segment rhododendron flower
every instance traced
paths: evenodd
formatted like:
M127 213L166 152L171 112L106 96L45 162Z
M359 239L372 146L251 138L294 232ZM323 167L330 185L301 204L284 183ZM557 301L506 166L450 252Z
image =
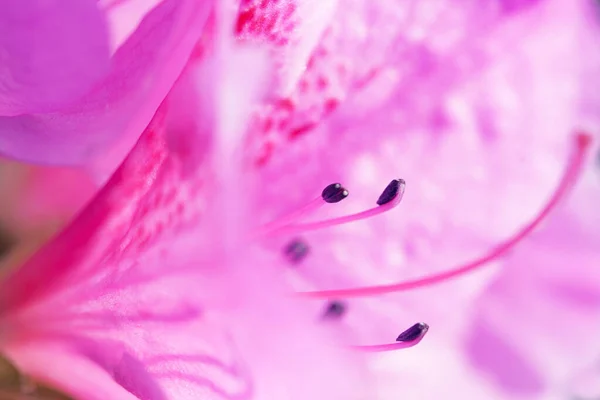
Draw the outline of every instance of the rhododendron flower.
M222 398L289 399L418 398L423 385L431 387L425 398L524 395L544 394L573 367L572 358L582 347L560 344L565 332L582 346L590 344L598 282L593 279L594 249L583 242L556 252L547 281L527 266L558 240L571 211L559 210L589 165L591 134L578 129L589 94L582 78L591 65L585 51L597 29L592 2L540 1L471 3L457 7L449 2L285 1L260 0L214 6L207 23L189 22L202 33L190 61L131 153L87 207L64 230L0 283L0 352L30 381L82 399L217 399ZM450 345L472 375L466 381L436 385L445 392L432 394L432 374L445 375L439 351ZM548 330L549 319L537 315L538 304L559 309L564 319L576 318L581 329ZM385 393L375 351L394 363L411 362L394 373L391 392ZM511 313L503 310L507 295L527 318L528 336L514 330ZM120 154L137 131L116 129L111 155ZM579 274L563 272L571 249L580 251ZM524 359L536 374L517 373L524 383L505 371ZM550 357L566 364L560 371L543 365ZM528 346L542 331L549 337L543 346ZM434 365L424 375L414 376L424 365ZM592 244L596 231L581 231ZM70 137L76 150L85 142ZM574 203L576 212L590 212Z

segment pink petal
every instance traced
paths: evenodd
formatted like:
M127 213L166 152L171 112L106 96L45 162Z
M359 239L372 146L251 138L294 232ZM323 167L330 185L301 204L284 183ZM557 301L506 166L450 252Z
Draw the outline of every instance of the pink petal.
M65 346L50 342L51 343L35 343L17 344L7 348L3 348L3 352L11 359L20 370L24 371L34 380L57 389L77 399L101 400L111 399L118 400L139 400L138 398L113 381L109 374L81 355L72 352Z
M288 103L285 111L270 105L259 111L259 124L252 126L252 145L272 150L259 167L256 185L262 188L262 195L253 206L262 213L261 219L266 222L301 206L319 194L327 184L338 181L350 190L350 197L338 205L325 207L306 219L317 220L370 208L390 179L401 177L407 180L406 194L401 206L385 215L323 231L307 232L305 238L311 247L311 254L295 272L317 287L330 288L361 286L368 282L387 283L417 277L469 261L510 235L534 217L554 189L566 162L572 134L580 114L578 103L582 78L577 72L587 62L578 50L579 38L590 32L576 23L584 18L577 6L560 2L539 3L509 16L477 5L471 8L438 7L435 15L449 27L441 30L423 14L423 27L418 19L408 19L395 40L402 45L406 56L403 62L398 56L377 47L377 29L402 14L380 12L380 24L364 24L373 29L374 54L365 61L376 60L377 75L361 87L354 78L363 74L353 72L337 107L327 114L320 105L300 96L298 103ZM564 38L560 45L546 46L549 26ZM297 122L308 122L306 134L291 137ZM411 37L413 27L430 31L418 41ZM361 66L348 43L349 66ZM461 281L462 293L471 293L472 282ZM334 46L328 54L347 54ZM565 87L546 84L558 80L565 83ZM309 98L323 101L322 91ZM549 109L554 110L552 122L546 117ZM276 237L273 247L287 238ZM451 41L446 31L456 32ZM479 25L483 19L494 24ZM520 37L517 47L514 36Z
M162 134L164 114L156 116L156 121L150 125L134 151L106 185L74 221L50 243L42 249L10 278L15 280L16 286L10 289L12 285L6 283L2 295L1 307L6 311L19 306L26 302L31 302L64 284L63 279L71 279L76 282L79 277L73 275L84 273L85 268L95 268L90 273L103 271L96 258L108 257L103 252L113 252L112 258L127 249L116 246L118 241L126 232L137 240L128 240L129 244L136 244L144 239L129 229L134 219L141 221L151 208L143 208L134 215L133 210L140 208L144 199L156 178L155 173L159 171L166 157L167 152ZM38 278L42 273L51 278L53 283L44 282ZM131 204L132 208L120 213L118 211L124 203ZM72 252L67 249L77 248L77 252Z
M590 164L589 174L582 179L572 199L538 232L512 254L504 263L500 276L477 302L477 310L473 323L476 328L466 345L471 360L495 382L508 392L534 392L568 379L574 370L584 364L594 362L600 349L597 339L597 321L600 315L600 279L597 268L600 262L597 246L600 222L595 206L600 200L600 191L596 181L597 175ZM523 368L528 365L534 374L523 373ZM514 356L502 349L510 345Z
M324 207L306 220L318 220L370 208L391 178L406 178L408 190L400 207L387 215L333 229L303 234L311 249L307 257L290 271L303 288L340 288L401 281L458 265L477 257L534 217L553 190L565 165L572 132L580 125L582 99L591 115L594 95L582 93L582 85L589 92L589 76L579 74L597 54L587 40L598 32L597 25L582 25L589 17L573 2L523 2L503 10L478 5L458 8L445 1L415 4L412 14L385 12L384 2L370 2L372 9L382 8L376 23L357 10L358 17L348 21L366 20L366 40L362 42L349 35L332 35L332 42L324 40L318 48L328 45L327 52L315 52L315 64L309 64L295 95L268 104L259 110L249 134L259 176L254 184L263 191L252 207L262 221L268 222L309 202L329 183L340 181L351 191L348 199L339 204ZM378 299L361 299L349 306L360 315L349 315L348 322L354 332L368 338L379 338L399 317L422 319L447 337L457 336L470 316L469 309L496 270L493 265L486 271L442 286ZM531 363L527 348L535 335L519 347L502 331L503 344L514 351L513 361L526 360L530 388L537 389L546 382L537 362ZM378 28L395 26L398 31L389 48L377 37ZM268 248L281 250L292 237L274 236ZM570 291L581 290L593 305L594 284L586 289L575 282ZM336 73L339 57L350 68L347 75ZM353 32L351 23L344 24L344 12L336 20L345 32ZM517 309L526 299L527 290L536 290L532 282L523 292ZM563 38L549 47L548 34ZM556 263L567 263L563 252L555 255ZM536 336L550 336L547 324L545 333L536 330ZM560 334L551 337L557 341L564 337ZM487 343L500 343L487 336ZM564 303L563 296L552 305ZM559 81L565 86L547 84Z
M295 87L306 66L308 59L318 45L325 30L331 24L338 2L338 0L242 0L236 23L236 32L241 39L256 43L266 44L272 47L276 62L279 67L279 94L288 95Z
M114 56L108 76L100 82L78 102L55 113L0 118L0 128L4 132L0 141L0 149L4 154L35 162L91 165L105 175L110 173L129 150L154 113L183 68L201 32L211 6L211 2L200 2L193 0L165 0L145 16L138 28L118 50Z
M133 34L144 17L163 0L99 0L98 3L99 8L106 12L108 19L111 41L111 51L114 52Z
M546 382L537 365L533 364L527 360L526 353L514 345L516 337L512 336L506 337L504 333L499 332L487 323L482 321L471 327L466 350L470 356L474 369L487 376L490 381L497 386L498 390L522 396L527 395L534 396L543 393Z
M74 101L88 91L96 81L105 75L109 67L108 38L105 17L98 9L95 0L39 1L31 1L26 4L17 0L2 1L0 8L0 52L2 56L0 71L0 115L9 117L23 114L55 111Z
M278 97L263 106L257 114L255 123L251 128L256 154L257 163L262 164L270 158L272 151L282 143L299 138L315 130L331 116L341 104L354 99L362 104L352 104L351 114L364 114L364 110L373 110L396 89L414 97L411 85L419 86L419 75L436 74L435 60L438 51L440 59L446 54L458 49L470 36L480 32L485 21L497 17L485 8L473 7L458 10L447 6L446 2L438 1L428 6L419 6L406 2L370 2L358 0L336 4L335 16L324 30L318 43L301 63L306 66L302 74L287 82L277 91ZM432 48L437 38L445 35L446 29L458 32L440 49ZM425 81L422 88L423 96L432 101L429 84ZM252 14L256 26L262 27L256 14ZM412 38L418 31L422 37ZM441 87L447 84L438 79ZM280 34L282 30L276 30L274 34Z

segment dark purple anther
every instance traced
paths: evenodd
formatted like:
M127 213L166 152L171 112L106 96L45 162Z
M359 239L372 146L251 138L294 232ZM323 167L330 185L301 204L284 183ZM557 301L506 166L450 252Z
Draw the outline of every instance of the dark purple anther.
M405 182L403 179L395 179L390 182L384 190L378 199L377 204L381 206L386 204L392 201L398 196L400 192L404 190Z
M401 342L411 342L419 339L423 337L430 327L425 323L417 323L412 326L403 332L397 337L396 341Z
M330 203L335 203L339 202L347 197L350 193L339 183L334 183L329 185L323 189L322 193L322 197L325 202Z
M338 318L342 316L345 312L346 310L346 306L343 302L337 301L330 301L326 308L323 316L326 318Z
M308 255L309 251L309 246L304 240L300 239L294 239L285 247L284 252L289 261L293 263L298 263L304 259Z

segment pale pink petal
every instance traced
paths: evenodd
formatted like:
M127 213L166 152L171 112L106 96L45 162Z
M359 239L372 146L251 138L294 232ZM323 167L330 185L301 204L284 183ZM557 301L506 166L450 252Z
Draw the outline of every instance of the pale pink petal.
M511 7L498 8L471 2L472 7L455 7L445 2L414 2L413 10L394 9L391 2L368 2L380 14L357 11L344 25L344 12L336 20L345 32L320 43L329 51L315 52L315 64L309 63L295 95L269 103L258 111L249 136L259 176L253 184L263 190L251 207L265 224L300 207L316 197L327 184L340 181L351 191L348 199L305 216L308 221L343 215L373 207L384 186L393 178L407 179L406 195L398 208L370 220L303 234L310 251L300 264L289 263L289 272L298 288L342 288L403 281L457 266L483 254L535 217L558 183L572 147L572 134L579 126L582 100L593 111L593 95L582 96L582 87L590 85L580 73L583 67L592 71L586 54L595 52L588 38L598 27L581 24L589 18L576 2L513 2ZM366 340L382 340L382 334L401 318L423 320L447 339L467 329L470 308L501 265L494 264L477 274L447 284L377 299L350 299L347 326ZM263 245L280 253L294 237L274 234ZM371 38L381 28L397 23L397 36L386 44ZM366 14L380 19L367 19L365 41L352 40L353 28ZM527 342L513 352L515 362L527 357ZM539 364L533 364L531 372L528 383L535 388ZM338 58L349 74L338 74ZM515 336L502 343L513 349ZM450 373L452 362L438 373ZM348 38L347 47L338 45ZM353 9L345 2L345 12ZM558 341L564 336L552 335Z
M514 14L478 6L461 8L439 5L434 16L449 26L439 31L434 20L420 27L429 34L415 40L410 30L395 40L404 44L405 61L384 50L366 60L384 60L375 77L362 87L353 84L330 113L317 112L302 135L293 136L295 119L306 121L302 102L289 106L283 119L275 108L268 108L262 123L254 127L252 145L262 146L257 155L260 166L256 185L262 187L263 195L252 207L261 211L264 223L297 208L314 198L329 183L341 181L351 194L340 204L328 205L305 219L316 220L371 208L389 180L403 177L407 182L406 195L398 208L371 220L304 234L311 248L308 258L292 272L305 278L307 284L323 288L339 288L400 281L459 265L481 255L501 240L511 236L536 215L558 184L561 171L566 168L578 117L581 77L577 73L585 61L580 58L579 39L589 31L576 23L583 18L577 5L555 2L533 4ZM470 296L474 282L457 282L465 290L447 289ZM286 238L273 235L271 246L282 249ZM546 45L549 30L563 38L550 46ZM414 16L405 23L419 27ZM367 25L376 31L384 23ZM564 84L547 86L548 81L560 81ZM322 110L309 101L309 110ZM457 35L453 39L445 33L450 30ZM449 305L440 303L440 311ZM482 20L495 23L481 25Z
M98 8L95 0L67 0L35 1L4 0L0 6L0 101L0 115L5 116L55 111L73 102L89 90L96 81L105 75L109 67L108 37L105 16Z
M279 90L277 97L263 106L258 112L250 133L253 137L253 146L250 150L259 165L266 162L280 144L299 138L324 125L341 104L353 99L348 112L351 116L364 114L378 108L395 90L413 98L416 94L427 98L419 102L423 108L437 99L431 96L432 90L439 92L447 86L446 77L437 65L443 64L442 58L459 51L473 36L491 28L489 22L503 17L502 13L490 8L473 6L457 9L449 6L446 1L434 1L421 5L416 2L372 2L357 0L338 3L334 17L323 33L321 39L308 58L305 70L291 89ZM407 109L405 113L409 115L416 110ZM451 36L445 34L449 30L456 33ZM403 108L412 105L406 100ZM402 110L401 106L397 103L395 109ZM471 71L455 71L464 74Z
M110 31L111 47L111 51L114 52L133 34L144 17L163 0L98 0L98 4L99 8L106 12Z
M93 362L82 355L71 352L67 347L51 343L29 343L3 348L3 352L11 359L20 370L25 371L33 379L48 386L59 389L64 393L78 399L95 400L104 400L108 399L121 400L140 400L121 386L114 382L109 374Z
M535 394L548 386L566 383L575 369L595 361L600 353L600 344L597 339L597 322L600 317L600 277L598 270L600 259L597 244L600 233L600 220L596 211L600 195L597 172L592 170L590 165L589 173L585 176L571 199L545 226L518 249L503 263L502 273L485 294L478 299L472 336L467 337L466 348L473 363L495 383L508 392L529 392Z
M164 0L145 16L137 29L114 54L109 74L78 102L55 113L28 115L0 118L0 128L4 132L0 141L0 149L4 154L30 161L49 163L93 165L104 176L112 171L132 146L139 134L148 123L175 80L181 72L203 28L204 23L213 3L193 0Z

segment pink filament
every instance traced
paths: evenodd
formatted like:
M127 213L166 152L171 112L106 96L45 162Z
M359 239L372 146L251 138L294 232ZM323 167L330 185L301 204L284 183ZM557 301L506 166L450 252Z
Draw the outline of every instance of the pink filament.
M257 231L253 233L253 237L259 237L267 235L279 230L282 227L290 224L306 215L315 211L327 203L319 196L297 209L292 211L284 216L280 217L275 220L261 226Z
M404 192L404 185L401 185L397 196L390 202L364 211L349 215L313 222L288 224L276 230L278 234L284 234L297 233L322 229L370 218L376 215L384 213L395 207L401 202Z
M482 256L470 262L443 272L407 281L396 283L353 288L317 291L299 292L300 295L313 298L328 298L355 297L377 295L414 289L440 283L464 275L481 267L503 255L531 233L550 213L567 194L580 175L587 151L590 146L592 139L590 135L580 132L575 135L575 142L574 151L559 183L557 188L547 203L533 220L513 236L498 245Z
M414 346L420 343L427 333L430 327L426 326L419 336L413 340L407 341L399 341L392 343L381 344L371 345L354 345L350 346L351 349L366 352L381 352L392 351L409 348Z
M371 345L356 345L350 346L351 349L366 352L382 352L398 350L412 347L418 344L422 340L420 339L414 341L408 342L397 342L385 344Z

